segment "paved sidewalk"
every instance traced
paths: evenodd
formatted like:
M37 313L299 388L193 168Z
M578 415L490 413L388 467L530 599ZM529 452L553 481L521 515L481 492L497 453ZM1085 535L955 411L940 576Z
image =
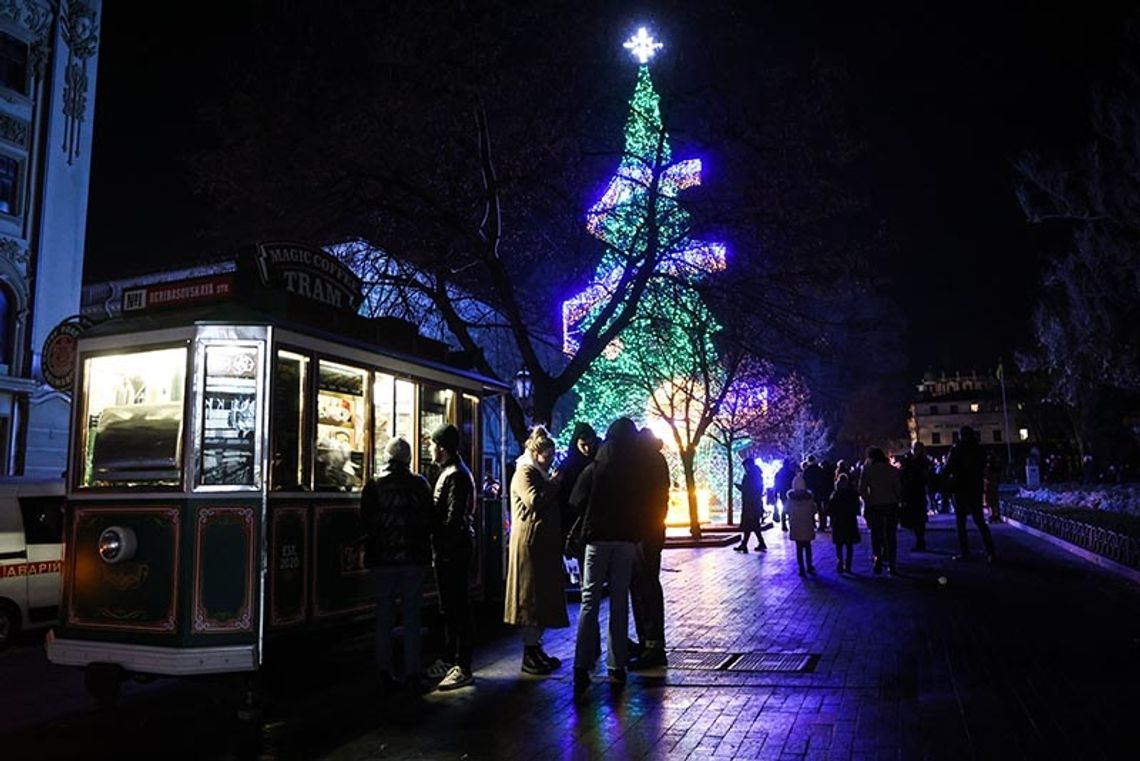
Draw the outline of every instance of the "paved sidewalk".
M509 635L481 648L476 663L478 685L455 694L427 696L420 705L376 705L375 727L323 754L330 759L387 758L545 759L562 758L976 759L1129 757L1138 751L1134 723L1140 703L1140 588L1009 526L995 527L999 563L952 560L956 545L952 518L939 515L928 530L929 553L909 553L910 533L900 531L900 577L872 576L867 538L858 546L853 577L838 576L829 534L821 534L815 543L817 578L796 575L793 546L777 528L765 533L770 551L743 555L727 549L669 550L663 560L670 651L807 652L819 656L811 673L741 673L671 668L648 675L633 675L622 692L597 679L584 698L573 699L569 667L573 650L571 629L548 634L547 649L567 662L557 678L538 678L519 675L520 645ZM981 550L973 527L970 541Z

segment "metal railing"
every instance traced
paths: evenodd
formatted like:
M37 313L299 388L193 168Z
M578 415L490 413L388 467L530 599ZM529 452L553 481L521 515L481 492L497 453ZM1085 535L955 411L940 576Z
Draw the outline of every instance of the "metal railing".
M1025 505L1002 500L1002 513L1016 521L1054 536L1071 544L1132 568L1140 569L1140 539L1057 515Z

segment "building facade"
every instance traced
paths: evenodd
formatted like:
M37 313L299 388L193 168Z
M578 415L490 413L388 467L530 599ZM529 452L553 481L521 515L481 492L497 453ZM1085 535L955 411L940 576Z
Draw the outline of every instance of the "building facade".
M62 379L43 370L43 349L56 326L78 314L82 281L97 67L102 6L101 0L0 0L0 475L57 478L65 467L70 396ZM57 364L66 365L67 340L55 342Z
M1034 443L1036 438L1024 415L1024 401L1019 387L1014 383L1007 383L1005 404L1003 405L1001 385L995 373L953 374L927 372L917 388L917 393L909 406L908 429L911 442L921 442L933 454L942 454L958 440L960 428L967 424L978 432L980 442L988 447L999 447L1010 450L1023 448Z

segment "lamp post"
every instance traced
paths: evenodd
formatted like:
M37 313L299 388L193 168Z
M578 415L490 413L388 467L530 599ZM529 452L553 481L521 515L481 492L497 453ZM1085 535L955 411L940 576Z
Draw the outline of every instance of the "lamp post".
M533 380L531 374L527 368L523 367L516 374L514 380L514 393L519 402L524 414L524 422L529 429L530 419L532 413L533 389Z

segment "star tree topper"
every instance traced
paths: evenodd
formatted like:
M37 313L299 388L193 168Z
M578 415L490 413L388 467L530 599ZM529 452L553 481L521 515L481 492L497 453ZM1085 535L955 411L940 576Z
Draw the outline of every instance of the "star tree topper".
M628 50L639 60L640 64L646 64L655 54L657 50L663 47L662 43L658 42L651 36L647 32L646 27L640 27L636 35L632 36L623 46Z

